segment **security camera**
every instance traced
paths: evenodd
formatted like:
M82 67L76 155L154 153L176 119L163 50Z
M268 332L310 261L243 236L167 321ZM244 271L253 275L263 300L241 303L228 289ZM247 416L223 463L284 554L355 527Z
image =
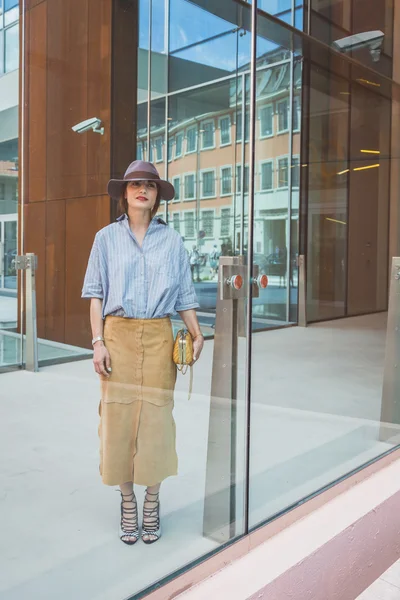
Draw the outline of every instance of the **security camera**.
M379 30L374 31L364 32L356 34L334 41L332 45L334 48L344 53L350 52L364 48L368 48L370 52L372 60L375 62L379 62L384 37L384 33Z
M96 133L103 135L104 133L104 127L100 127L102 123L101 119L97 118L91 118L86 120L79 123L72 127L73 131L81 134L87 131L91 130Z

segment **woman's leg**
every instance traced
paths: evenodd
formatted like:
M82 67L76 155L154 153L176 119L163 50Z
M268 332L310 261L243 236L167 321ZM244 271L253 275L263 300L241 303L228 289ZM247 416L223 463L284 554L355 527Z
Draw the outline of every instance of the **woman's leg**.
M158 540L160 536L160 526L159 503L159 494L161 483L147 487L146 492L143 509L143 527L142 538L145 543L152 543Z
M121 505L121 529L120 536L122 541L128 544L133 544L138 540L139 534L138 526L137 503L133 488L133 482L131 481L120 485L120 489L122 498Z

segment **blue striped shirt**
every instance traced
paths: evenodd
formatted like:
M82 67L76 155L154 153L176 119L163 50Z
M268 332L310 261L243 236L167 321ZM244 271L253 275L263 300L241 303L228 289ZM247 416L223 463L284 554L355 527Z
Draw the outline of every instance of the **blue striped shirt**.
M98 298L103 300L102 313L103 319L108 315L124 316L128 318L151 319L174 315L178 311L182 311L199 307L193 285L188 255L180 235L157 217L153 218L146 233L141 248L130 228L127 216L123 215L117 221L105 227L96 234L89 260L82 290L82 298Z

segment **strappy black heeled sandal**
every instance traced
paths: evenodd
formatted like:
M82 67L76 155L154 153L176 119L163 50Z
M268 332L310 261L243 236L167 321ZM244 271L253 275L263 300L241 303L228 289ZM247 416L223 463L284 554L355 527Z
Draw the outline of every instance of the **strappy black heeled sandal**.
M125 495L121 493L121 517L119 531L119 536L122 542L128 545L133 545L138 541L139 537L137 502L134 492ZM133 503L134 507L127 507L123 508L123 505L128 502Z
M146 495L143 508L143 523L141 536L144 543L147 544L152 544L159 540L161 536L160 511L159 492L156 494L151 493L146 490ZM152 508L146 507L146 503L157 504ZM153 501L149 496L156 497ZM148 539L144 539L145 535Z

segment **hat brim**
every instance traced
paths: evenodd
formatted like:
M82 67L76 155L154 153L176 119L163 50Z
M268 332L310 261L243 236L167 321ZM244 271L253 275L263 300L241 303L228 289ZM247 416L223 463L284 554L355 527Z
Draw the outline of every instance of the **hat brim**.
M114 199L118 200L120 198L122 190L124 185L130 181L138 181L143 180L143 177L139 177L137 178L132 178L120 180L116 179L112 179L108 182L107 191L110 196ZM153 179L149 176L148 181L154 180L157 184L160 190L161 199L168 201L172 200L175 195L175 190L172 184L166 180L158 179Z

